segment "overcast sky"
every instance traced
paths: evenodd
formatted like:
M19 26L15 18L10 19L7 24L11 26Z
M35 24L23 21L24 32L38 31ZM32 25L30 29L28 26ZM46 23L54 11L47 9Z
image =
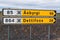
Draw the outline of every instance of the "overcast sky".
M50 9L57 10L57 12L60 12L60 0L0 0L0 8L17 8L21 9L19 8L24 9Z

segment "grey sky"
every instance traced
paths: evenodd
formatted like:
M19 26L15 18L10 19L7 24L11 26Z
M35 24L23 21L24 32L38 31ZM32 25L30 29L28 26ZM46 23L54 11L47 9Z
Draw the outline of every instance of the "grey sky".
M19 8L24 9L52 9L50 10L54 9L52 10L57 10L57 12L60 12L60 0L0 0L0 10L3 8L17 8L21 9Z

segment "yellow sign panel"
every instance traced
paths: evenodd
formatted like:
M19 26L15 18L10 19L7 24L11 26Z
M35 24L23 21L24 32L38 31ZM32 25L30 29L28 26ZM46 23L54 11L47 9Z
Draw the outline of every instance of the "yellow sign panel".
M46 24L47 22L47 24L51 23L51 24L55 22L55 19L53 18L22 18L22 22L20 23L25 24Z
M56 11L54 10L22 10L22 16L55 16L56 15Z

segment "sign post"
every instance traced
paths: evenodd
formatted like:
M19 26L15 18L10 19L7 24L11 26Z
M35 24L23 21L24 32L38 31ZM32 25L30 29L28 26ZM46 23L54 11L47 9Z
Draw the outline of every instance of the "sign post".
M54 18L56 16L56 11L55 10L34 10L34 9L4 9L2 11L3 12L3 16L8 16L8 18L6 17L3 18L3 24L47 24L48 25L48 40L50 40L50 25L48 25L48 24L54 24L56 22L56 18ZM30 26L30 39L31 39L31 26ZM47 16L47 18L45 18L45 17L41 18L40 16ZM19 16L20 18L17 17L15 18L14 16ZM22 18L24 15L26 18ZM30 18L27 18L28 17L30 16ZM38 18L38 15L40 18ZM10 17L11 15L12 17ZM22 16L21 18L20 16ZM36 16L36 18L34 16ZM53 16L53 18L51 18ZM33 16L31 17L31 16ZM48 16L50 16L48 17ZM27 16L27 17L26 16ZM8 38L9 38L9 37Z
M50 40L50 25L48 25L48 40Z

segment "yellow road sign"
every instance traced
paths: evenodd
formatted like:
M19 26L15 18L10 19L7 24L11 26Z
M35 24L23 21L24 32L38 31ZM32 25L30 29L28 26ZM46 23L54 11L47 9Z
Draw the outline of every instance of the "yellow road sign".
M55 16L56 15L56 11L54 10L32 10L34 9L30 10L31 9L27 10L29 9L23 9L17 10L19 9L14 10L16 9L4 9L3 11L3 15L7 15L12 16L12 15L25 16Z
M22 24L49 24L49 23L53 24L56 20L53 18L22 18Z
M53 18L4 18L3 21L4 24L53 24L56 20Z
M54 10L22 10L21 14L22 12L22 16L55 16L56 15L56 11Z

